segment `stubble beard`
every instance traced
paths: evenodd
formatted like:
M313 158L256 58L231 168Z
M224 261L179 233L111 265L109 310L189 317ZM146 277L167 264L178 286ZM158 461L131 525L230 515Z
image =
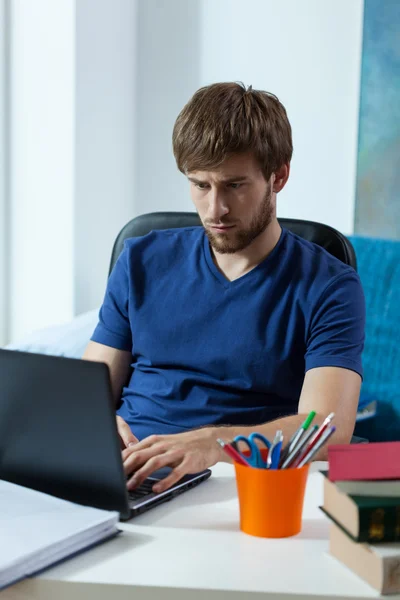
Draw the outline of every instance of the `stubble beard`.
M272 221L274 216L274 208L272 202L272 186L269 184L264 198L257 214L255 214L247 228L229 233L216 234L207 227L205 227L205 231L211 245L214 250L221 254L232 254L241 251L250 245L259 235L265 231Z

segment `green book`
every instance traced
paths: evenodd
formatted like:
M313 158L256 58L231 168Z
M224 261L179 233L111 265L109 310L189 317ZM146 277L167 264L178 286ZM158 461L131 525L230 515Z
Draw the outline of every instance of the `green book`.
M322 509L327 515L355 541L375 544L383 542L393 542L400 541L400 497L364 496L346 494L334 483L325 476L324 481L324 501Z

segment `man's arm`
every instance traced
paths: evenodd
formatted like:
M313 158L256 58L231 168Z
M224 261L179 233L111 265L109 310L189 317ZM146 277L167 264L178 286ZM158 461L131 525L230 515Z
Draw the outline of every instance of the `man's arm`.
M186 474L200 471L213 465L219 461L230 461L217 444L217 438L221 438L225 441L231 441L237 434L248 435L255 429L272 441L277 429L283 430L285 443L299 427L311 410L315 410L316 414L313 423L320 425L329 413L334 412L337 431L330 439L337 443L349 443L354 427L361 382L361 376L350 370L334 367L313 368L306 373L299 403L299 413L260 425L248 426L234 426L208 427L175 435L151 436L140 442L134 447L124 450L123 454L124 466L126 475L136 471L128 483L129 489L137 486L156 469L169 465L175 467L170 475L153 488L158 492L164 491ZM317 459L322 460L326 459L326 446L318 454Z
M336 367L318 367L306 372L299 403L299 412L308 414L312 410L317 410L324 418L331 412L336 413L332 424L336 426L336 431L331 439L334 443L345 444L350 442L354 430L362 380L360 375L356 372L348 369ZM327 456L326 446L318 455L318 459L326 460Z
M130 365L132 360L132 356L131 352L117 349L92 341L91 340L86 348L82 358L87 360L106 363L109 367L112 391L115 406L117 407L120 401L123 387L128 382L130 371Z
M123 387L127 384L130 374L130 367L132 359L132 352L117 349L90 340L82 359L106 363L109 368L113 399L116 407L117 407L120 401ZM129 427L121 417L117 416L117 423L118 431L123 443L123 447L127 447L131 443L136 443L138 440L132 433Z
M308 371L305 376L299 403L298 414L286 417L257 426L256 430L272 440L277 430L282 429L284 436L284 444L288 441L292 435L298 429L309 413L313 410L317 413L312 423L320 425L329 413L334 412L335 416L332 424L336 426L336 433L330 438L329 443L345 444L350 442L354 428L359 398L361 383L361 377L355 372L347 369L334 367L320 367ZM256 428L248 426L227 428L233 437L240 434L247 435ZM327 460L327 443L315 457L319 460Z

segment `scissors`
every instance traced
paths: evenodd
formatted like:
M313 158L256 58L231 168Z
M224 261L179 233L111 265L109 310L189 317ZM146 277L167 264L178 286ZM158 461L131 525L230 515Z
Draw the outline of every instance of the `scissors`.
M243 435L236 436L233 441L236 449L251 466L257 468L267 468L276 469L279 463L279 459L283 438L282 431L278 430L272 443L264 436L260 433L254 432L247 437ZM249 455L241 453L237 444L242 441L247 447L250 452ZM263 459L260 447L263 447L268 450L266 460ZM256 440L261 444L257 445Z

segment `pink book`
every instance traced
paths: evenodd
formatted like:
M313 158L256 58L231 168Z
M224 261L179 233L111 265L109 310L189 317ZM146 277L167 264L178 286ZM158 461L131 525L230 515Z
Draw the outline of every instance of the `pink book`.
M380 443L337 445L328 446L329 476L330 481L361 480L377 480L400 479L400 442L378 442ZM400 495L400 481L399 483L399 497Z

